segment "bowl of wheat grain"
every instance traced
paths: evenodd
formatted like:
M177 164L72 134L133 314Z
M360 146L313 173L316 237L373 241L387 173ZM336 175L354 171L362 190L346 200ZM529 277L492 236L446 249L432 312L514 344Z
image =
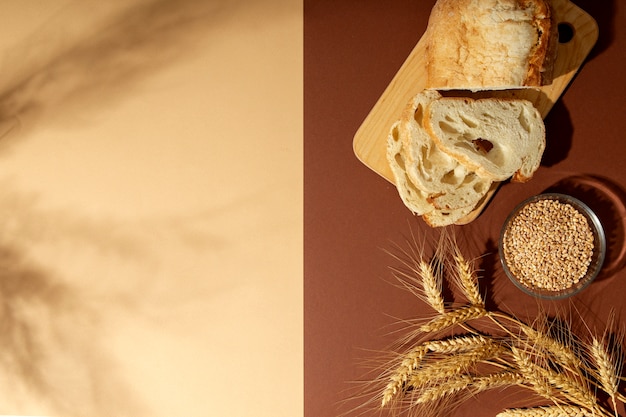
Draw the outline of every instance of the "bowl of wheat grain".
M517 287L526 293L539 298L560 299L575 295L588 286L599 275L606 253L606 240L603 228L598 217L585 203L569 195L557 193L543 193L522 201L508 216L501 230L499 249L500 260L506 274Z

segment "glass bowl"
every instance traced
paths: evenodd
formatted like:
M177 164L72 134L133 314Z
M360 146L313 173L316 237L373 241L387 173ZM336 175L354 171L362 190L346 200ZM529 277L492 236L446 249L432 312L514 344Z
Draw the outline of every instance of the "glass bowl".
M583 202L568 195L557 193L546 193L534 196L520 203L508 216L501 230L499 245L499 256L505 273L516 286L524 292L535 297L547 299L561 299L575 295L584 289L596 278L602 267L606 252L606 240L603 228L596 214Z

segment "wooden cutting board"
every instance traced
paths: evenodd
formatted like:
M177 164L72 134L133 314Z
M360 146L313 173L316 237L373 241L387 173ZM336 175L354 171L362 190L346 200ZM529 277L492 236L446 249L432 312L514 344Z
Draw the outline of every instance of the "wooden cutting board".
M398 118L410 99L424 89L427 81L425 50L425 37L422 37L403 64L357 131L353 141L353 149L358 159L371 169L392 183L394 178L386 159L386 141L391 126ZM562 32L571 34L571 39L566 42L560 40L554 69L555 77L552 84L538 89L526 89L489 92L490 95L497 95L508 97L522 98L532 101L544 118L572 80L599 37L597 22L583 10L568 0L552 0L555 17ZM499 184L494 184L485 199L472 213L460 220L455 224L466 224L474 220L482 211L496 192Z

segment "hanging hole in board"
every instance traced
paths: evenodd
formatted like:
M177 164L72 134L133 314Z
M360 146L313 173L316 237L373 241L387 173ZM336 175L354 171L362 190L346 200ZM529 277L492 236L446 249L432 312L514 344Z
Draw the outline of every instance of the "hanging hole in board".
M573 38L575 34L574 27L570 23L564 22L558 23L558 39L559 43L564 44L570 42Z

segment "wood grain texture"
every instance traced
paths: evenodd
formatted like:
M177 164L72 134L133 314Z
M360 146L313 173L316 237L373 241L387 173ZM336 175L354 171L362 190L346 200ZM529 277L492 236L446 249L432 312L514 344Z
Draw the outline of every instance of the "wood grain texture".
M390 127L397 120L410 99L424 89L427 81L426 58L425 50L426 41L424 35L418 42L357 131L353 141L353 148L358 160L390 182L394 183L394 178L386 159L386 142ZM567 42L559 43L552 84L536 89L528 89L493 91L478 93L502 97L522 98L532 101L545 119L545 117L573 79L597 40L599 31L596 21L588 14L569 0L553 0L552 4L558 25L567 25L573 30L573 38ZM491 188L487 195L475 210L455 224L466 224L478 217L500 186L496 183Z

